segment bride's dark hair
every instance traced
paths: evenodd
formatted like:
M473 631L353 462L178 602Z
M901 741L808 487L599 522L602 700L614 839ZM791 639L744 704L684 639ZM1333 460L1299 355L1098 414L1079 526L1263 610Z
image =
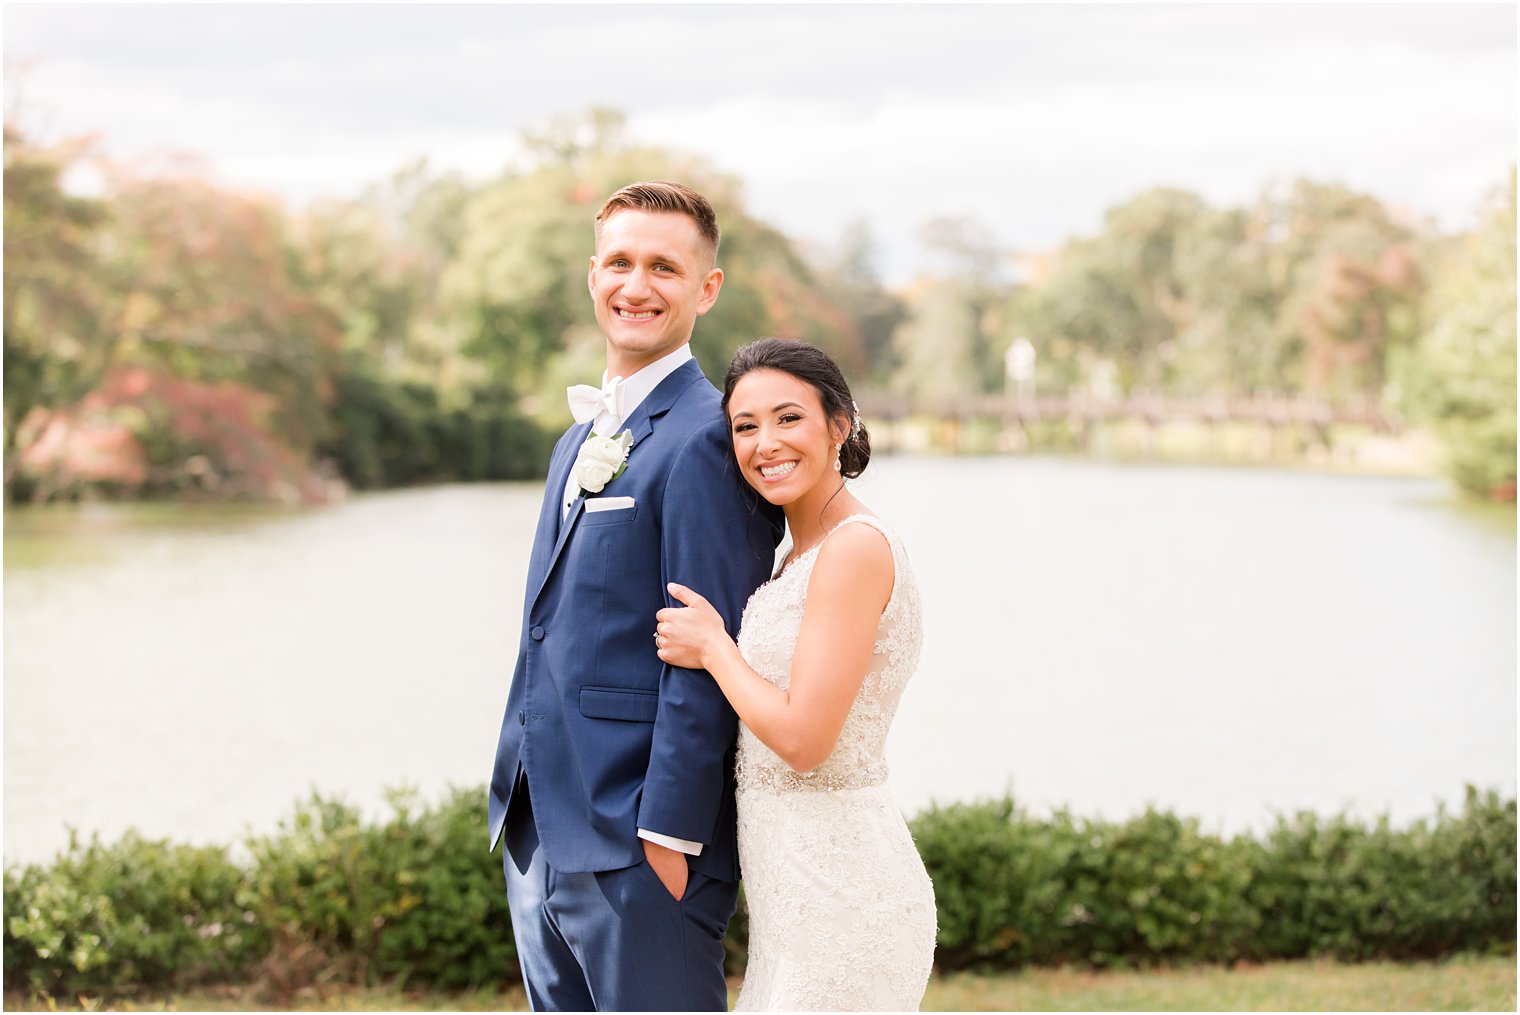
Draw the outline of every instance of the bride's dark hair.
M725 378L722 406L726 416L735 385L741 377L755 370L768 369L786 373L811 385L817 393L824 413L831 420L842 423L846 435L839 452L841 474L846 478L855 478L863 472L870 459L870 437L863 424L858 423L858 414L847 383L837 363L824 351L803 341L763 338L740 348L733 356Z

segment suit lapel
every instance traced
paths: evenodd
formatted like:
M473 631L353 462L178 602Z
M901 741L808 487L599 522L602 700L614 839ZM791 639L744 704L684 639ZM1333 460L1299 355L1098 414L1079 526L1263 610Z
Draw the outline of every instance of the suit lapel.
M585 504L585 495L580 495L572 504L561 525L557 539L551 554L545 574L545 581L552 571L578 520L584 512Z
M628 469L637 468L633 455L642 441L651 434L658 419L666 414L688 387L704 376L693 358L684 363L667 377L646 397L625 422L622 428L631 431L633 438L628 460ZM532 596L535 602L547 583L562 552L584 511L586 497L580 496L574 502L559 527L553 549ZM556 464L549 479L550 483L556 483L556 507L566 484L577 453L592 429L589 423L576 428L576 439L564 461Z
M688 387L704 376L694 358L684 363L661 382L640 404L624 424L624 428L632 432L633 450L651 433L657 420L667 413ZM630 451L630 469L632 466L632 451Z
M591 423L577 425L572 431L573 439L567 443L566 451L551 466L547 480L547 494L552 495L552 522L539 532L535 545L546 546L553 540L552 545L535 579L533 597L535 601L553 568L554 564L567 537L584 504L584 497L578 498L561 521L561 507L565 488L578 452L591 430Z
M555 462L548 480L555 495L555 502L558 506L562 501L564 489L569 479L570 473L581 446L590 435L592 423L577 424L573 431L574 437L566 453L559 462ZM565 526L562 522L557 528L561 534Z

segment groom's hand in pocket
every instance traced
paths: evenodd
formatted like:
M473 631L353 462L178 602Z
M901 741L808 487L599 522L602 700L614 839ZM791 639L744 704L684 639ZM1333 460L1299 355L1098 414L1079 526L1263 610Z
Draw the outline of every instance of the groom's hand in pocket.
M686 889L689 873L685 854L666 846L647 840L641 840L648 863L667 890L678 901L683 897Z

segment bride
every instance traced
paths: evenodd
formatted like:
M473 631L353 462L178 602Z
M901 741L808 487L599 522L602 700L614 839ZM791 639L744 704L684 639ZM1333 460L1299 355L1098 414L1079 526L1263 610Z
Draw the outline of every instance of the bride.
M717 613L698 592L672 582L668 590L684 607L659 610L656 639L665 662L710 671L741 720L736 768L739 850L750 920L749 963L737 1007L742 1010L918 1010L930 971L937 928L933 889L900 811L886 787L885 740L902 692L917 663L921 639L919 598L904 548L896 535L845 487L869 462L870 444L838 366L825 352L803 342L764 339L738 350L728 370L723 398L737 464L747 482L785 513L793 544L774 578L754 592L746 607L736 645Z

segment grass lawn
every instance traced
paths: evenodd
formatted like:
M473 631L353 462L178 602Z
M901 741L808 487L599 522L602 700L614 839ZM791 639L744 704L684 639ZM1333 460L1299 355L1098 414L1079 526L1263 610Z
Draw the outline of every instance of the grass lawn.
M1326 961L1277 963L1229 968L1206 966L1133 972L1044 969L1004 975L952 974L932 978L923 1004L924 1011L1111 1010L1516 1010L1516 957L1458 957L1439 962L1345 964ZM268 997L256 986L220 988L120 1001L109 1008L140 1011L301 1010L352 1011L397 1010L528 1010L521 989L449 993L380 988L309 988L290 998ZM49 1010L48 1000L6 992L6 1010ZM53 999L62 1010L104 1010L94 998Z
M1402 964L1389 963L1345 964L1327 961L1278 963L1230 968L1212 966L1137 972L1093 972L1068 969L1030 970L1018 974L995 976L952 974L931 980L923 1010L988 1011L1037 1010L1074 1011L1111 1010L1516 1010L1516 960L1512 957L1459 957L1442 962Z

